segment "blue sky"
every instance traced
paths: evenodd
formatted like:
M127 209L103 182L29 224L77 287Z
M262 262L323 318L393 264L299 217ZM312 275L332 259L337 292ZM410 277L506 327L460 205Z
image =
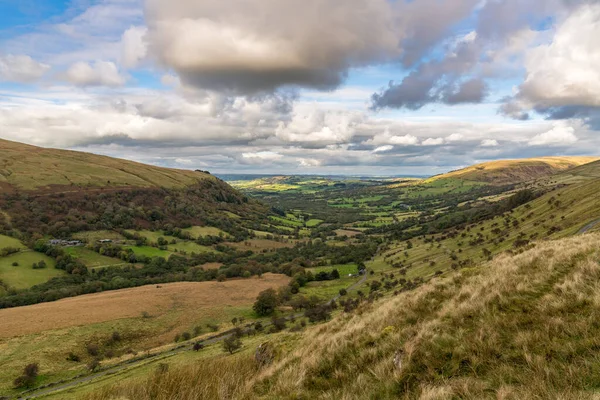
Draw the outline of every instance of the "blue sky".
M225 2L181 0L0 0L0 137L42 146L76 149L178 168L200 168L222 173L433 174L492 159L566 155L596 155L600 142L600 6L596 1L530 0L345 0L232 0Z

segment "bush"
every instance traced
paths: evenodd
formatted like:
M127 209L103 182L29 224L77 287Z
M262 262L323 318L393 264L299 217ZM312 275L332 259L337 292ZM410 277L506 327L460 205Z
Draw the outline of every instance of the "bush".
M88 343L86 346L87 353L91 356L95 357L99 355L99 347L97 344L93 343Z
M80 361L80 357L76 354L72 352L70 352L66 359L68 360L66 361L78 362Z
M346 296L347 294L347 290L342 288L342 289L339 290L339 295L342 296Z
M181 336L182 338L182 340L186 341L191 339L191 334L188 332L183 332Z
M38 375L39 371L39 365L36 363L32 363L27 365L24 369L23 374L19 377L15 379L14 384L15 388L28 388L33 386Z
M98 358L94 358L87 364L87 368L92 372L96 371L100 366L100 361Z
M15 267L19 266L19 263L15 261L15 262L12 263L12 266Z

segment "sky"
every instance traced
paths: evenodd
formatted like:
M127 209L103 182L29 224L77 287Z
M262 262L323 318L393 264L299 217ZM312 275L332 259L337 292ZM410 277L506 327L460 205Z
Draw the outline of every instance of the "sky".
M488 160L563 155L600 155L600 0L102 0L0 0L0 138L42 146L86 151L163 166L226 173L390 175L432 175Z

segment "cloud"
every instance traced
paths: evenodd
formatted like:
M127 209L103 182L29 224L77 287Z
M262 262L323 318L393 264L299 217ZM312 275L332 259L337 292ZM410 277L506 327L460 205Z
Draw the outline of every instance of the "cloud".
M0 55L0 80L23 83L30 83L35 81L42 77L46 71L50 69L49 65L38 62L26 55L15 55L9 54L4 56Z
M444 139L442 138L428 138L422 142L422 145L425 146L436 146L444 144Z
M554 145L566 145L574 143L579 139L575 135L575 130L572 126L568 126L563 123L557 123L552 129L546 132L538 134L531 139L528 143L531 146Z
M377 153L389 151L393 149L395 147L391 145L385 145L383 146L378 147L373 150L373 153Z
M147 28L142 26L136 26L130 28L123 33L121 41L122 47L122 51L121 64L127 68L134 68L147 56L147 46L145 42L145 36L147 32Z
M391 82L386 88L372 95L372 109L394 108L418 110L430 103L442 103L451 105L466 103L480 103L488 96L489 89L485 79L494 78L498 75L515 78L521 71L514 68L515 60L540 34L535 33L530 27L538 28L545 18L552 17L565 7L561 0L522 1L518 0L490 0L483 2L455 1L455 6L466 6L465 10L476 11L466 13L475 20L476 30L455 38L449 37L426 53L419 52L419 57L409 64L415 66L399 83ZM451 2L438 2L438 4L430 4L430 12L438 18L443 19L443 7ZM425 25L421 29L439 29L433 24ZM414 4L424 3L415 0ZM448 20L454 19L448 15Z
M524 81L518 88L517 94L503 105L500 111L508 116L517 118L526 116L530 110L535 110L552 118L556 118L561 115L566 118L575 116L580 113L573 110L583 110L587 114L590 108L600 108L600 2L586 2L578 7L559 24L550 43L540 45L530 50L525 59L526 76Z
M484 139L483 141L482 139L480 146L483 147L494 147L498 146L498 141L494 139Z
M126 81L125 77L121 75L116 65L112 62L100 61L96 61L93 65L85 62L78 62L74 64L67 70L66 75L67 80L74 85L83 87L90 86L104 86L115 87L124 85Z
M147 39L152 53L163 65L176 71L185 84L206 89L231 91L237 93L251 93L272 90L287 85L329 89L336 87L343 81L350 68L393 60L400 55L399 42L401 34L395 23L392 4L385 0L351 0L340 2L325 0L232 0L225 2L192 2L185 0L146 0Z

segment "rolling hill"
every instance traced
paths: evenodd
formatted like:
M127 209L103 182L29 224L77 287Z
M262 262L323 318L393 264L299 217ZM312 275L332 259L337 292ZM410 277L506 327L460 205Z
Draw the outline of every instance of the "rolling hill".
M507 185L529 181L545 177L598 160L598 157L544 157L542 158L537 158L493 161L479 164L433 177L425 181L426 183L449 179L458 179L476 182L482 182L494 185Z
M245 215L247 221L254 221L264 215L268 209L256 201L252 201L226 183L206 172L165 168L104 156L81 152L42 148L0 139L0 232L26 240L39 235L48 235L58 238L69 237L77 232L120 229L162 229L170 227L211 226L218 228L226 227L230 234L243 233L242 221L230 215Z
M3 189L16 188L28 190L37 190L60 186L93 187L143 187L181 188L199 183L204 180L216 178L206 173L188 170L181 170L158 167L135 162L82 152L43 148L0 139L0 184Z

